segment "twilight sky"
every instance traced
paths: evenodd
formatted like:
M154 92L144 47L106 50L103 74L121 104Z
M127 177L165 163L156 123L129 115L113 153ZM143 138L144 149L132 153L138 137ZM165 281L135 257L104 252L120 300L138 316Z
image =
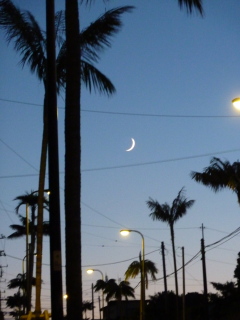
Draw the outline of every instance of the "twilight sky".
M190 260L199 252L203 226L206 247L208 291L214 292L210 282L224 282L233 280L233 273L239 248L239 236L230 237L217 244L213 245L239 227L240 211L235 194L228 190L215 194L209 189L191 180L190 171L200 171L209 164L213 155L232 162L239 160L240 146L240 114L232 108L231 100L240 95L240 29L239 16L240 4L238 0L207 0L203 2L205 14L203 18L198 14L188 15L185 10L180 10L176 0L160 1L130 0L98 1L90 8L81 7L81 28L84 28L106 10L122 5L135 5L135 11L123 15L124 26L120 33L113 39L111 48L104 51L98 68L111 79L118 91L110 98L82 90L82 252L83 293L84 300L91 300L91 286L101 275L97 272L90 276L85 273L88 267L99 269L110 278L124 280L124 273L131 262L137 258L141 247L141 238L133 232L128 239L120 237L119 230L124 227L139 230L145 236L146 258L155 262L159 270L157 282L151 283L146 293L147 297L163 290L161 242L165 243L166 251L167 274L171 274L173 270L172 251L168 225L150 219L146 202L150 197L162 203L171 203L181 188L185 187L187 198L196 200L195 204L175 226L178 267L182 260L181 247L185 247L185 262ZM30 73L27 66L23 69L18 64L20 58L11 45L7 46L3 31L0 31L1 46L0 55L0 114L1 118L0 141L0 181L1 185L0 206L1 221L0 234L7 236L12 233L8 225L20 223L14 211L17 204L13 199L17 196L37 189L42 125L43 86L36 77ZM8 281L22 272L22 260L25 255L25 239L15 240L1 239L0 250L5 250L6 256L0 258L0 263L3 267L3 275L0 289L5 297L15 292L7 290ZM60 165L63 277L65 272L64 263L64 92L58 97L59 115L59 155ZM201 258L199 254L186 268L186 292L203 291ZM49 253L49 240L44 238L42 308L50 310ZM45 1L13 0L16 5L33 13L45 31ZM168 279L168 290L174 290L174 279L172 275ZM56 10L64 9L64 0L56 0ZM136 146L131 152L124 151L131 146L131 138L135 138ZM179 275L179 292L182 292L182 274L180 270ZM137 286L139 279L131 280L132 287ZM135 298L139 298L138 287ZM26 214L23 206L21 213Z

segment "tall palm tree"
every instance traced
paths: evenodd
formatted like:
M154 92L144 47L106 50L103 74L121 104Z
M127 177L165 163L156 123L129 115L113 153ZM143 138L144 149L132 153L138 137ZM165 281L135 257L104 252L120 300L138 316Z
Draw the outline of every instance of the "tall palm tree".
M27 273L28 271L27 278L28 282L27 293L27 312L29 312L31 308L31 299L33 271L34 261L34 255L37 231L37 227L35 225L37 205L38 205L38 196L32 192L31 193L27 193L23 195L17 196L14 200L18 200L18 204L15 209L17 214L18 214L20 219L23 224L23 226L12 225L11 228L16 230L16 232L7 237L12 239L26 235L28 238L28 233L29 233L31 240L28 248L26 248L27 252L26 252L28 264ZM26 211L27 213L29 206L31 211L31 215L30 224L28 220L27 222L28 216L25 220L19 213L19 210L22 205L26 206ZM47 209L48 207L48 200L44 197L43 202L44 208ZM25 224L25 231L23 228Z
M141 254L139 254L139 261L133 261L129 266L125 273L125 279L126 281L130 279L131 278L136 278L141 272L142 267ZM146 259L144 262L145 284L147 290L148 288L148 274L149 274L152 280L156 280L156 275L158 271L154 262L151 261Z
M223 161L218 158L213 157L210 162L209 166L203 169L203 172L191 172L191 177L197 182L201 183L206 186L210 187L213 191L217 192L225 188L232 190L237 196L238 203L240 204L240 162L238 161L232 163L232 164L228 161Z
M178 193L177 197L173 201L171 206L167 203L161 204L157 201L150 198L147 202L147 205L152 212L148 215L154 220L158 220L164 222L165 222L169 225L170 229L171 238L173 255L174 266L175 282L176 295L177 311L178 314L178 288L177 267L175 247L174 224L181 218L186 214L188 209L191 208L195 201L196 200L188 200L184 195L184 187Z
M81 209L80 205L81 201L81 174L80 170L81 164L81 138L80 134L81 120L80 115L81 77L85 76L81 64L81 60L84 55L84 51L78 42L80 26L78 0L66 1L65 0L66 16L66 82L65 127L65 219L66 225L65 229L66 249L66 283L67 291L71 298L67 300L67 314L72 319L77 319L81 313L81 307L79 303L82 299L81 252ZM115 22L108 25L104 30L96 29L92 39L95 44L92 47L93 52L105 45L109 43L107 40L112 31L117 31L121 25L120 21L114 13L113 17ZM130 11L133 7L126 7L124 11ZM123 13L123 8L119 10Z

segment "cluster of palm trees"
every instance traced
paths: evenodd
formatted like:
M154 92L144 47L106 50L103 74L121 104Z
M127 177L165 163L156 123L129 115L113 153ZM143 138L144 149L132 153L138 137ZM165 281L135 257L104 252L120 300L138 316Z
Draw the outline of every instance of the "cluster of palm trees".
M45 92L43 112L43 132L39 175L38 216L38 228L42 226L43 206L42 195L45 183L46 165L48 141L48 127L46 93L47 82L46 71L47 66L46 47L46 33L42 30L32 14L28 11L19 9L11 0L0 0L0 26L5 32L7 42L13 42L15 50L20 53L22 66L28 65L31 72L36 74L39 80L43 82ZM130 6L123 6L107 11L85 29L81 31L78 37L78 41L81 48L81 80L90 92L94 89L109 96L113 94L116 90L111 81L99 70L94 66L100 59L99 54L106 48L111 46L111 38L120 31L122 25L121 18L124 13L129 12L134 8ZM56 72L57 92L60 93L66 86L66 61L67 51L66 40L64 36L66 28L64 11L58 11L55 16L55 33L57 49L56 66ZM36 269L41 271L41 254L38 256ZM43 231L41 227L38 233L39 241L41 247L41 235ZM74 229L70 227L72 235ZM76 88L76 81L73 87ZM74 226L79 225L73 222ZM76 154L76 148L73 154ZM74 155L71 159L75 159ZM76 191L76 183L74 187ZM72 201L71 207L74 205ZM77 166L80 167L80 162ZM75 219L70 220L75 222ZM77 89L79 91L80 85Z
M66 1L66 14L62 11L55 14L55 36L57 48L57 57L55 63L57 72L56 79L57 91L64 89L66 93L65 142L66 146L65 169L65 205L66 227L66 282L69 293L72 298L68 300L67 306L69 317L74 319L78 317L80 313L76 306L82 299L82 293L81 275L79 279L79 270L81 270L81 210L80 206L81 200L81 181L80 164L81 160L80 113L81 81L85 84L89 90L93 88L108 95L114 93L115 89L111 81L93 65L99 61L99 54L103 48L110 46L110 38L121 29L121 17L123 13L131 11L133 7L125 6L108 11L83 31L79 31L79 10L78 0ZM43 83L45 90L47 86L47 76L46 67L47 63L46 50L46 35L42 30L32 14L28 11L21 10L15 6L11 0L0 0L0 26L5 32L7 42L14 42L14 49L21 54L21 64L29 66L31 72L36 74ZM43 134L40 163L38 209L39 247L41 251L41 241L42 231L41 227L43 212L43 194L45 179L46 164L48 140L47 109L46 99L44 98ZM203 10L201 0L177 0L180 7L185 6L190 13L195 9L202 14ZM41 270L41 255L38 255L37 264L37 270ZM79 2L91 3L90 0L83 0ZM72 282L72 277L80 280ZM74 188L72 182L73 176L75 181ZM77 263L72 264L73 258ZM80 254L76 258L76 252ZM72 251L73 242L75 246Z

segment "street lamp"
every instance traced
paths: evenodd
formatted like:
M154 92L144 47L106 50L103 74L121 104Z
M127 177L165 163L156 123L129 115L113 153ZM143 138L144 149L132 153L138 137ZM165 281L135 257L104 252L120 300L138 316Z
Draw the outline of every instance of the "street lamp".
M102 277L102 280L104 280L104 276L102 271L98 269L87 269L87 273L90 274L91 274L96 271L100 273ZM102 312L103 314L104 302L104 293L102 289Z
M142 233L136 230L128 229L123 229L119 231L122 236L128 236L130 232L134 232L139 234L141 236L142 240L142 248L141 265L141 291L140 310L140 320L144 320L145 318L145 246L144 237Z
M240 110L240 98L236 98L232 100L232 103L235 108L239 110Z

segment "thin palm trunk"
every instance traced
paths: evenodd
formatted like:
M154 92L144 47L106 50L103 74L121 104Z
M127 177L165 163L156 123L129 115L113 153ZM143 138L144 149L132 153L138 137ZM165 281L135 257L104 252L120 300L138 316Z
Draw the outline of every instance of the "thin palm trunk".
M35 239L36 236L35 231L35 212L36 208L37 207L33 206L31 208L31 241L29 245L28 252L28 267L27 284L28 288L27 289L27 313L29 313L31 309L32 288L33 271L34 263L34 259Z
M42 267L42 251L43 243L42 245L43 239L43 208L44 190L45 182L46 166L47 156L48 134L47 122L48 123L46 108L46 99L44 99L43 131L41 151L40 164L39 182L38 189L38 206L37 229L37 247L36 270L36 289L35 312L38 317L41 313L41 289Z
M178 319L179 315L178 316L179 312L178 295L178 284L177 269L176 254L175 247L174 230L173 224L170 224L171 239L172 245L173 256L174 264L174 272L175 282L176 300L176 319Z
M81 151L80 140L80 94L81 90L80 75L80 45L78 40L79 36L79 25L78 0L65 1L66 11L66 46L67 50L66 69L66 97L65 120L65 213L66 233L65 237L66 241L66 284L68 296L67 303L67 318L73 320L82 319L82 290L81 257L81 211L80 207L81 199L80 195L81 191L80 156Z
M118 313L120 316L120 320L123 320L123 311L121 306L122 298L121 296L118 300Z

